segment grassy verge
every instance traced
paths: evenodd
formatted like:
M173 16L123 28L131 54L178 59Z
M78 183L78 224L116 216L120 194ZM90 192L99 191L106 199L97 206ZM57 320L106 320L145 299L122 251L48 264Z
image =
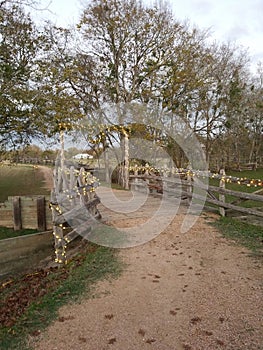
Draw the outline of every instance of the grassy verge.
M12 318L6 320L2 317L4 325L0 331L0 350L10 350L17 349L24 350L29 348L27 340L29 335L33 336L37 335L47 327L58 315L58 310L62 305L79 300L82 295L91 296L93 287L95 282L106 277L115 277L121 272L121 265L115 253L112 249L97 246L89 244L89 251L83 252L76 257L66 266L62 268L50 270L48 274L41 276L37 282L32 282L34 287L29 287L28 294L32 290L40 290L38 298L33 298L22 314L13 323ZM23 291L25 297L24 284L29 285L33 275L27 278L2 286L2 306L5 310L6 300L8 296L14 299L14 292L17 296L18 290ZM47 289L43 296L43 288ZM18 299L23 300L23 296Z
M24 229L16 231L15 231L11 228L4 227L0 226L0 240L20 236L36 233L39 232L34 229Z
M0 202L4 202L10 196L47 194L47 195L51 193L44 188L44 177L37 167L30 165L16 165L11 166L0 166Z
M238 244L240 244L248 248L252 251L253 255L263 258L263 227L257 226L250 224L241 222L236 220L232 218L225 217L221 217L221 218L212 224L212 225L217 227L220 231L224 237L234 240Z

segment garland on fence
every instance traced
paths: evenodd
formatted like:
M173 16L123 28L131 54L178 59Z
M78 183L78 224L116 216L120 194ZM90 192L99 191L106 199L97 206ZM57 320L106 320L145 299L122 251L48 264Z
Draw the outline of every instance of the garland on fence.
M220 180L227 183L235 183L239 185L245 185L248 187L258 187L263 186L263 179L252 179L244 177L237 177L219 174L217 173L213 173L209 171L187 169L183 168L175 168L169 169L165 167L159 168L153 167L146 164L145 166L130 166L129 169L130 172L137 172L146 173L158 175L164 174L166 176L171 173L175 175L184 175L194 177L201 177L205 178L207 177Z
M67 199L68 199L70 203L73 199L80 198L80 196L84 196L90 193L95 192L96 188L100 185L97 178L93 176L90 172L82 171L74 169L73 173L75 177L82 175L83 179L86 183L83 185L77 185L70 189L64 189L59 192L65 194ZM60 245L60 249L55 248L55 256L56 254L55 262L60 263L67 263L66 256L66 251L67 245L70 241L67 236L57 234L53 228L53 235L55 239ZM63 216L63 208L56 202L50 202L49 207L60 216ZM68 227L61 223L56 226L65 231ZM70 171L64 168L63 173L66 175L70 175ZM61 169L59 169L59 172L62 173Z

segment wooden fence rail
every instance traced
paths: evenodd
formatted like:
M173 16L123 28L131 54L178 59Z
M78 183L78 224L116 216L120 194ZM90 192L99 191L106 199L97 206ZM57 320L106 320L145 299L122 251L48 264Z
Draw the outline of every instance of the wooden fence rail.
M188 202L195 200L198 204L198 201L202 203L206 202L217 206L221 215L225 216L225 209L230 209L250 215L254 215L263 218L263 211L253 208L244 207L237 205L238 201L232 203L226 202L225 196L230 195L236 197L240 200L250 200L263 203L263 193L263 189L256 191L258 193L249 193L227 189L225 187L225 182L221 180L219 187L208 185L206 185L196 177L179 176L175 177L164 177L146 174L144 175L136 175L130 175L130 187L136 190L150 191L149 193L166 197L181 197L183 200L188 198ZM219 198L214 194L215 193L219 193Z

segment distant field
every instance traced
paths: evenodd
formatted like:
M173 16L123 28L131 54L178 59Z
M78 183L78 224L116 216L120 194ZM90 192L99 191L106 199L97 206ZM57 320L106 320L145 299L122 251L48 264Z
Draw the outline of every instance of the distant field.
M44 177L42 173L35 167L31 165L16 165L8 166L4 165L0 167L0 202L7 200L8 196L23 195L30 195L49 194L50 192L44 188Z
M235 171L231 171L227 172L227 175L229 175L237 177L243 177L257 179L263 179L263 168L259 168L256 170L251 170Z

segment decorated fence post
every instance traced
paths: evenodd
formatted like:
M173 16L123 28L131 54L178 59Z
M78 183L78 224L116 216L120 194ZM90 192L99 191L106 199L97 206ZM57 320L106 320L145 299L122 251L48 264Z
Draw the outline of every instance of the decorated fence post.
M137 163L135 166L134 173L134 177L135 175L134 180L134 190L137 191L139 190L138 185L137 185L139 180L138 179L138 172Z
M97 205L100 201L95 192L95 189L98 185L98 183L91 173L85 171L82 167L79 171L73 167L69 168L64 167L63 169L59 167L54 171L54 187L51 196L51 203L53 226L53 232L55 243L55 251L56 257L55 261L59 263L67 263L66 251L67 245L80 234L82 235L91 230L91 218L100 218L100 214L97 208Z
M150 182L149 179L149 165L147 162L145 165L145 170L144 174L145 178L144 181L145 179L146 189L146 193L148 193L149 189L148 191L149 187L148 187Z
M55 260L58 263L66 263L66 243L64 239L63 224L63 220L61 220L62 210L59 205L59 201L57 197L58 193L62 193L63 189L63 183L62 168L55 168L53 175L54 181L54 185L53 189L51 193L51 199L50 204L52 212L53 230L54 239L55 255L56 255Z

